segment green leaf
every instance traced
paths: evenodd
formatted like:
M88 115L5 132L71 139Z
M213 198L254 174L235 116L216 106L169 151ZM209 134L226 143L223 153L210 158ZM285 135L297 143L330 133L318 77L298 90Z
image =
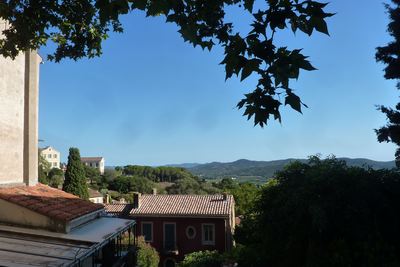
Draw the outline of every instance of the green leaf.
M136 0L132 2L132 7L136 9L145 10L145 9L147 5L147 0Z
M308 71L318 70L307 60L303 60L303 62L299 65L300 67L301 68Z
M241 77L241 81L242 81L248 77L249 76L250 76L253 71L257 71L261 62L259 59L252 59L247 61L242 70Z
M245 9L246 9L251 12L252 12L254 3L254 0L244 0L244 5Z
M319 18L319 19L314 20L314 26L316 30L320 32L328 35L329 36L328 28L327 24L323 18Z
M296 95L290 92L289 92L286 97L285 100L285 105L290 105L292 108L300 113L302 113L301 108L301 103L302 105L300 98Z

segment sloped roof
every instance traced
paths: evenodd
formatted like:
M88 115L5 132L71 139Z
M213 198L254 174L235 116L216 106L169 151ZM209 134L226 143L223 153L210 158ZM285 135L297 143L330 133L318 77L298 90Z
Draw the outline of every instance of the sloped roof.
M100 161L104 158L102 157L81 157L81 161L86 162L91 162Z
M81 199L74 195L70 194L58 189L53 188L43 184L38 183L36 186L21 186L0 188L0 199L13 203L53 219L59 220L65 222L67 222L95 211L103 209L102 204L97 204Z
M140 195L140 206L131 210L130 215L134 217L137 216L185 216L225 217L230 215L234 206L234 200L232 195L227 195L225 201L223 195Z
M53 147L51 146L45 146L47 147L39 148L40 153L41 152L45 150L47 150L51 148L53 152L54 151L59 153L60 152Z
M133 207L133 204L124 204L120 203L122 204L105 204L105 211L110 214L114 216L128 216Z
M89 188L88 187L89 198L92 198L103 197L103 196L99 191Z

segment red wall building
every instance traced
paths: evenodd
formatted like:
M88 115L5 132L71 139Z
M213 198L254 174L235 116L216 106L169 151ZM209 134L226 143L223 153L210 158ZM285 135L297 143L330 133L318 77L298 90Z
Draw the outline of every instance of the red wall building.
M135 197L135 204L129 207L129 217L136 220L137 230L137 236L144 236L146 241L150 243L159 253L160 257L160 267L166 267L175 266L176 262L182 261L185 255L192 252L204 250L217 250L222 252L231 250L233 244L232 235L235 223L234 204L234 198L230 195L143 195L137 194ZM106 209L113 214L118 214L119 210L126 212L127 208L122 205L109 205Z

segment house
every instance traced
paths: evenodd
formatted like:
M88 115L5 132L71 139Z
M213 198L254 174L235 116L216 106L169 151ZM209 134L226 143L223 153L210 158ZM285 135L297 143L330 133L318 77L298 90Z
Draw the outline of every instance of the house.
M60 152L50 146L48 146L44 148L40 148L39 151L41 155L46 161L50 163L51 168L61 168L60 161Z
M85 165L90 167L97 168L100 172L100 174L104 174L104 172L105 162L104 157L81 157L81 162Z
M135 221L110 217L105 214L103 205L91 203L66 192L38 183L38 87L40 56L34 51L27 51L20 54L13 60L0 57L0 216L0 266L130 266L134 255L133 246L135 239L131 238L135 225ZM0 21L0 40L2 31L8 27L7 23Z
M89 201L91 201L93 203L103 204L104 202L104 198L102 194L98 191L90 188L88 188L89 197Z
M147 195L135 194L133 204L112 204L106 205L106 212L114 216L125 218L133 218L137 223L137 235L143 235L146 241L150 243L160 254L160 266L176 266L176 263L182 260L186 254L197 251L204 250L217 250L221 252L232 250L233 241L232 237L235 225L235 205L233 196L229 195L163 195L149 194Z

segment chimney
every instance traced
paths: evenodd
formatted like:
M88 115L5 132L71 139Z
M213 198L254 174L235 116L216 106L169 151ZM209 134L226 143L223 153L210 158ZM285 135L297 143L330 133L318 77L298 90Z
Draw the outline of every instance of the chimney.
M157 189L156 188L152 188L152 193L153 195L157 195Z
M110 194L107 193L105 196L105 200L106 204L111 204L111 198Z
M134 208L139 208L141 204L141 193L135 192L133 195L133 204Z
M223 201L226 201L227 200L227 196L228 194L229 193L225 192L221 195L223 196Z

